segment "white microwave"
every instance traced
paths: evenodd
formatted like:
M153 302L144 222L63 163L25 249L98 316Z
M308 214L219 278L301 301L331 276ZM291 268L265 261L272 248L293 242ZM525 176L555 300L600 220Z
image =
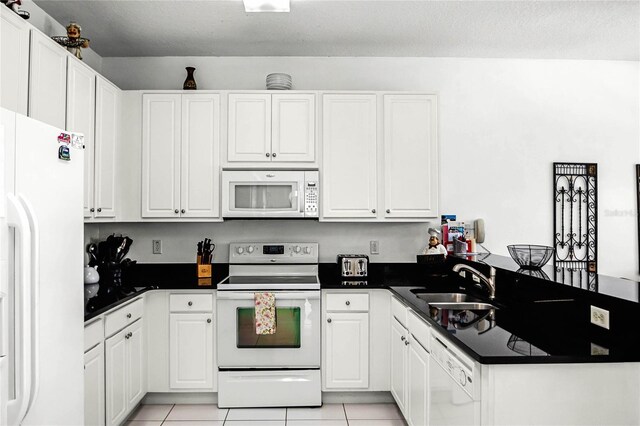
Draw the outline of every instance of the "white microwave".
M226 218L318 218L319 188L319 172L307 170L296 171L290 170L222 170L222 215Z

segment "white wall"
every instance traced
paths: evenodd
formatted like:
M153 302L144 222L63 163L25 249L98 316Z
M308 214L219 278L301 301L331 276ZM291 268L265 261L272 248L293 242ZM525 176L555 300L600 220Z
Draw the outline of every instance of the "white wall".
M55 20L31 0L23 0L21 8L29 12L30 16L28 22L44 33L49 36L60 35L66 35L66 26L69 22L60 23ZM102 67L102 58L90 48L82 50L83 61L100 74ZM83 27L82 36L91 39L90 30ZM78 23L82 28L82 23Z
M506 245L516 243L552 244L553 223L552 184L552 161L595 162L599 163L599 238L600 272L616 276L637 277L638 253L634 164L640 162L639 62L612 61L424 58L191 57L148 58L103 58L103 74L124 89L180 89L185 76L184 66L195 66L199 89L263 89L265 76L271 72L289 72L297 89L358 90L418 90L439 94L439 136L441 151L441 213L454 213L466 220L482 217L486 219L487 247L494 252L506 254ZM160 225L150 224L103 226L99 234L116 229L142 241L142 250L135 253L143 261L151 260L150 234L181 241L181 235L189 235L189 241L178 242L171 257L161 261L192 261L192 244L205 235L223 235L230 240L266 239L273 234L286 239L299 237L303 225L287 227L275 222L267 229L256 225L244 226L231 222L220 225ZM334 249L334 253L321 252L324 261L343 251L366 251L370 234L382 233L382 246L395 249L373 260L411 261L423 242L424 225L358 225L314 224L307 235L319 239Z

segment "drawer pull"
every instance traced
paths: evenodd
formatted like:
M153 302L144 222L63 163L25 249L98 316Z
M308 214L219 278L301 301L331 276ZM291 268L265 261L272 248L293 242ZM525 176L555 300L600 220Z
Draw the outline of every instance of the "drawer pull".
M132 337L132 333L130 332L124 336L126 337L124 338L128 339Z
M192 306L193 304L192 300L191 302L190 300L188 303L188 306Z
M327 320L328 323L331 323L332 321L331 317L330 319L329 317Z
M125 316L129 319L133 316L131 315L133 314L129 313Z
M401 341L405 341L406 340L405 336L401 336Z
M208 318L207 321L207 323L211 323L212 322L211 318Z
M405 340L405 345L409 345L410 342L407 340Z
M350 305L350 301L348 300L344 303L348 306Z

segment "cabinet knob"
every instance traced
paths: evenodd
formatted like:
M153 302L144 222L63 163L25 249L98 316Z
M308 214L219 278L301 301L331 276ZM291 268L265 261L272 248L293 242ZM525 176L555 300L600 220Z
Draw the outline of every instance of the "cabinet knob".
M276 157L276 153L272 153L272 157L275 158Z
M328 323L331 323L332 321L331 317L330 319L329 317L327 320Z
M130 333L129 333L125 335L125 339L129 339L132 335L131 331Z
M99 208L98 207L97 212L101 212L102 210L103 209Z
M193 305L192 301L189 301L188 304L188 306L192 306Z
M174 211L175 214L178 214L179 212L178 208L177 210L176 208Z
M183 209L181 211L182 214L186 213L186 211L187 210Z
M386 213L390 213L390 209L386 209Z
M348 300L344 303L348 306L350 305L350 301Z
M376 213L376 209L372 209L371 212L375 214Z
M405 340L405 345L409 345L410 342L407 340Z
M129 313L125 316L129 319L133 316L131 315L133 314Z
M405 336L401 336L401 341L405 341L406 337L405 339Z
M95 208L90 208L90 212L95 212Z
M211 323L212 322L211 318L208 318L207 321L207 323Z
M266 157L270 157L270 153L266 153Z

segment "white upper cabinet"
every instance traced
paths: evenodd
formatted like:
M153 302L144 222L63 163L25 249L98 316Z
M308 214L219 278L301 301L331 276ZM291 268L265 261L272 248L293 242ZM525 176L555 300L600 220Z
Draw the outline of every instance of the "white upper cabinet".
M182 109L181 172L181 217L219 217L219 134L220 100L218 94L195 94L193 95L182 95Z
M329 94L322 97L323 110L322 129L323 138L322 149L322 209L324 218L376 218L377 194L376 94Z
M181 95L175 94L144 94L143 99L143 134L142 157L142 217L178 217L180 201L180 148L181 126L181 110L182 104Z
M228 115L228 160L235 162L258 162L269 161L271 156L271 95L253 94L230 94L228 100L229 104Z
M246 94L228 94L228 128L227 161L232 162L244 162L251 163L259 162L302 163L315 161L315 95L295 93L291 94Z
M315 158L315 94L283 94L281 95L272 95L272 161L285 162L313 162Z
M9 9L1 6L0 11L0 97L0 106L10 110L27 116L28 98L29 58L29 26L27 22Z
M143 95L142 203L142 217L161 218L219 218L219 165L220 103L219 94L147 94Z
M120 90L99 75L96 82L95 133L95 218L116 218L116 175L115 171L116 147L119 133L120 109Z
M384 95L384 190L385 218L432 218L438 215L438 170L436 96L430 95L406 95Z
M30 66L29 75L29 95L28 116L59 128L65 128L67 65L67 52L53 40L36 30L31 30Z
M94 203L94 150L95 114L96 73L89 68L73 58L68 57L66 118L66 130L82 133L84 137L85 152L84 157L84 214L86 218L92 217L95 210Z

